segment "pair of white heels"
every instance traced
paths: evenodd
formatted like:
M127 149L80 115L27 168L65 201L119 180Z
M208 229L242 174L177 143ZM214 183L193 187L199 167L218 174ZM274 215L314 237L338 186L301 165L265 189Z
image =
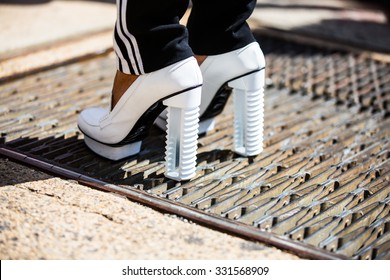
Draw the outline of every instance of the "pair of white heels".
M100 108L90 108L81 112L78 121L78 126L83 133L86 145L94 152L106 158L113 160L118 160L138 153L141 148L142 141L147 135L149 129L154 122L161 128L167 130L166 153L166 169L165 176L175 180L187 180L194 177L196 169L196 154L198 133L203 133L213 128L214 122L213 117L222 111L228 97L225 88L232 88L234 97L234 151L245 156L257 155L262 151L263 135L264 72L265 60L258 43L252 43L240 49L220 55L210 56L199 67L196 60L192 57L179 62L154 72L139 76L123 95L112 110Z

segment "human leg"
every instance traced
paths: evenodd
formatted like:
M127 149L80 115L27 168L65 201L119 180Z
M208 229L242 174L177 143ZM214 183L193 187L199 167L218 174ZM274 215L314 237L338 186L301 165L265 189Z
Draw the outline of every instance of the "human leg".
M118 93L112 100L116 102L112 108L92 108L85 110L80 114L78 122L80 130L84 133L86 143L93 151L102 156L113 160L117 160L138 153L141 148L142 139L146 137L149 126L167 105L169 114L168 121L166 160L167 170L166 175L171 178L179 180L189 179L194 175L196 160L196 137L198 109L200 101L202 78L199 68L188 45L186 28L178 23L187 8L187 1L177 0L160 1L156 0L118 0L118 18L115 29L114 38L114 48L117 55L118 72L114 82L113 94Z
M192 10L188 22L187 26L189 33L189 40L191 48L196 55L217 55L241 48L255 41L251 31L246 21L252 13L256 5L256 0L196 0L192 0L193 4Z
M117 55L118 63L118 68L122 73L139 75L155 71L184 59L192 56L193 54L188 44L188 33L186 28L178 22L183 15L188 7L188 0L117 0L117 19L114 32L114 48Z
M155 0L117 0L117 18L114 31L114 49L116 54L117 64L117 72L113 84L111 108L113 108L130 85L134 82L138 75L152 72L194 55L188 45L188 33L186 28L179 23L180 18L183 16L188 6L189 0L169 0L165 1Z
M188 25L190 45L196 55L202 55L201 69L204 80L202 91L202 100L200 108L200 132L206 132L214 127L214 117L221 113L231 92L233 93L234 114L234 151L245 156L257 155L262 151L263 123L263 97L265 58L246 21L252 13L256 5L256 0L216 0L212 1L204 0L193 0L193 6Z

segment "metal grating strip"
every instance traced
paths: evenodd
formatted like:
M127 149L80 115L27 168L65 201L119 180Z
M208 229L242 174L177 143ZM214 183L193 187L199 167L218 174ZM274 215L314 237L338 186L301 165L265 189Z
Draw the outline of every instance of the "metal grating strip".
M267 58L268 89L266 93L265 148L261 155L251 158L243 158L231 152L232 142L232 108L230 104L219 117L216 129L199 139L198 172L194 180L181 184L163 177L164 135L156 128L151 128L151 136L145 140L140 154L120 162L112 162L96 156L87 150L76 127L76 117L81 109L90 106L108 106L115 61L110 55L46 71L0 85L0 129L2 140L5 144L3 151L13 151L86 176L154 197L193 209L232 223L236 226L250 226L260 232L278 236L353 259L390 259L389 243L389 203L390 199L389 172L389 159L390 121L389 117L390 69L389 64L336 50L325 50L264 37L261 42Z

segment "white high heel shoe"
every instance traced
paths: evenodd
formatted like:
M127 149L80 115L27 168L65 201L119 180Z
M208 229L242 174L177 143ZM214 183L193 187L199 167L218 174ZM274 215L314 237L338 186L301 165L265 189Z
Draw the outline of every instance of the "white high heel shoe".
M264 89L265 79L265 59L258 43L254 42L242 48L226 53L207 57L200 67L203 77L202 97L200 108L200 113L199 134L204 133L213 129L215 125L214 117L222 112L231 92L233 93L234 113L234 151L244 156L251 156L259 154L263 148ZM162 129L165 129L166 120L166 116L163 112L156 120L155 124Z
M167 107L168 116L167 120L166 163L166 177L178 180L189 180L195 175L199 109L201 94L202 76L195 58L191 57L157 71L139 76L123 95L112 110L100 108L90 108L81 112L78 119L79 129L84 133L86 145L94 152L106 158L113 160L118 160L138 153L141 148L142 140L147 136L149 128L160 113Z

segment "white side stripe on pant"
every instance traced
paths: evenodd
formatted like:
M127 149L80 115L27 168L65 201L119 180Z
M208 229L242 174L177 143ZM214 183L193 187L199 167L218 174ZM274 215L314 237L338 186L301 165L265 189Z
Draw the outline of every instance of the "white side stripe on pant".
M116 29L118 35L123 44L125 45L128 56L128 59L127 59L115 40L117 40L114 35L114 48L118 56L121 61L122 67L123 72L129 74L134 74L138 75L140 74L144 74L144 70L142 61L138 46L136 39L128 30L126 19L127 4L127 0L117 0L117 8L118 12L117 16ZM131 64L131 70L129 64Z
M133 48L134 51L133 56L136 60L136 64L134 64L132 59L132 64L134 69L139 69L140 73L138 74L145 74L141 57L138 45L136 39L128 30L126 18L127 4L127 0L124 1L122 0L124 3L123 2L122 13L122 22L125 34L129 38L130 38Z
M130 69L126 59L124 57L121 50L120 49L117 43L115 36L114 37L113 43L115 52L117 55L117 60L118 58L117 64L117 68L121 70L125 73L130 74ZM122 67L122 69L120 69L119 65L123 66Z

